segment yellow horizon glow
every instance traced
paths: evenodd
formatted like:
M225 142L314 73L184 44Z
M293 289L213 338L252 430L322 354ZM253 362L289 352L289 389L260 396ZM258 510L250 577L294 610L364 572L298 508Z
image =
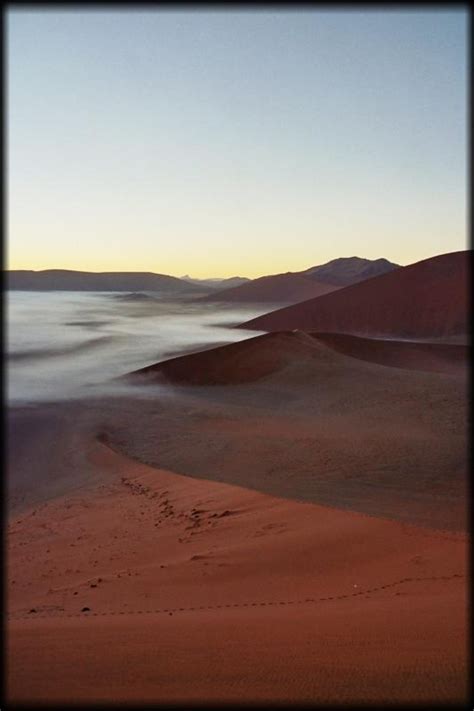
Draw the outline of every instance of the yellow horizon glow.
M45 12L11 10L8 21L7 262L9 269L151 272L198 278L257 277L291 271L298 272L340 257L384 258L402 265L468 247L467 189L468 12L324 13L197 13Z
M292 255L285 253L279 256L256 255L252 258L238 255L234 260L234 267L227 261L191 258L188 263L181 258L162 259L149 257L142 259L138 257L131 259L117 255L100 258L93 254L89 257L49 256L47 253L41 256L31 255L26 259L20 255L13 255L7 259L6 270L26 270L39 271L57 269L97 273L106 272L149 272L168 275L180 278L185 275L198 279L242 277L253 279L269 275L290 272L300 272L314 266L323 264L339 257L351 257L356 256L368 259L376 259L383 257L401 265L410 263L439 253L415 255L407 261L395 258L394 254L387 254L381 250L364 249L362 245L360 249L344 249L340 253L326 249L315 250L311 256L306 254Z
M253 279L268 275L303 271L313 266L324 264L339 257L359 257L374 260L382 257L403 266L440 254L469 248L461 227L454 231L447 250L446 231L441 224L438 230L432 230L432 239L408 240L397 239L395 228L381 240L379 230L367 231L365 240L350 239L330 230L326 239L311 239L306 229L300 237L288 238L283 234L272 236L264 233L261 239L233 239L233 248L214 242L215 249L198 249L199 240L175 236L173 240L163 241L152 250L146 249L144 242L150 244L149 238L143 242L125 235L101 240L81 239L80 235L70 234L68 242L49 232L49 241L38 239L32 240L30 234L22 240L19 235L7 244L5 264L7 270L30 270L39 271L53 269L93 272L149 272L179 277L186 275L196 279L242 277ZM44 245L42 250L22 249L22 244L27 245ZM273 242L273 249L269 251L267 246Z

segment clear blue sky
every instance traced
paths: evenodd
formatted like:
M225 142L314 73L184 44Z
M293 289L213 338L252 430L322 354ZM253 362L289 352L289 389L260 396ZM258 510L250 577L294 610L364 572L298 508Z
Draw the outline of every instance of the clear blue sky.
M82 10L9 10L7 17L8 65L8 268L110 270L142 270L199 276L258 275L303 269L339 256L385 257L402 264L467 247L466 209L467 137L467 11L310 10L220 11Z

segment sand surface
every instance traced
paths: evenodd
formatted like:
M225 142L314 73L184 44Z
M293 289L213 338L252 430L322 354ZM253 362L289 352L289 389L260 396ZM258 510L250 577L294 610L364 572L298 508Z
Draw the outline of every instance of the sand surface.
M8 559L8 698L17 701L171 700L274 701L462 700L466 685L466 544L464 535L438 532L309 504L291 502L233 486L189 478L134 463L97 442L90 459L113 475L114 481L57 498L26 511L10 521Z
M466 534L467 386L465 367L435 372L410 367L382 364L363 357L368 345L357 343L357 358L319 337L296 333L265 336L198 356L185 356L172 372L165 364L137 379L133 394L13 410L9 415L9 517L7 555L7 698L14 702L177 701L364 703L463 702L467 697L467 538Z
M270 494L358 510L378 516L393 517L429 526L464 530L466 523L467 413L467 370L465 361L453 359L448 372L431 372L383 365L338 352L319 339L302 333L278 333L263 336L198 354L176 358L145 370L145 383L176 381L177 400L168 400L165 407L142 399L116 410L108 422L108 433L117 447L134 459L182 473L255 488ZM392 349L386 344L384 358L391 357ZM423 352L419 367L426 367L426 356ZM395 355L401 345L392 343ZM465 353L464 346L453 346Z
M318 332L334 332L373 337L427 338L452 336L469 333L469 288L471 252L467 250L441 255L412 264L316 298L269 313L242 324L242 328L263 331L278 331L290 329Z
M342 366L346 371L350 360L341 361L335 353L393 368L415 370L423 372L438 372L467 377L470 352L470 347L463 343L401 341L366 338L336 333L310 333L294 330L266 334L238 342L180 355L145 367L133 372L125 377L147 376L151 381L160 379L174 383L182 383L188 385L232 385L257 381L291 366L311 363L314 372L321 365L329 364L335 371Z
M470 361L470 346L464 343L424 342L402 341L364 338L343 334L331 334L313 333L312 336L335 351L355 358L393 367L420 371L467 375L468 368Z

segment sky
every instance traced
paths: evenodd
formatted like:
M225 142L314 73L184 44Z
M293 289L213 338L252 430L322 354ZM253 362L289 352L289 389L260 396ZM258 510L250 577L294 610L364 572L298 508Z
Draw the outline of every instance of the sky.
M299 270L343 256L383 257L405 265L434 255L468 248L467 223L468 67L466 10L336 10L199 10L192 7L180 10L10 9L7 14L7 269L63 268L96 271L145 271L199 277L257 276Z

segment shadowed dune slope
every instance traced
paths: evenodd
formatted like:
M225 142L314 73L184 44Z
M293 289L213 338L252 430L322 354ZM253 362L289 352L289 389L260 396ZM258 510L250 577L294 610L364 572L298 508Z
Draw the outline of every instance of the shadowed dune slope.
M232 302L253 302L294 303L327 294L340 287L326 283L320 283L316 280L302 275L288 272L281 274L262 277L232 288L224 289L204 297L199 301Z
M177 357L148 366L129 374L124 377L137 376L160 377L168 381L192 385L226 385L252 382L278 371L291 363L312 358L317 354L321 355L321 347L316 344L315 340L306 334L298 332L282 332L259 336L235 343L199 352Z
M136 422L127 411L121 424L118 412L110 436L122 452L147 463L196 476L207 476L277 495L367 512L372 515L399 518L453 531L465 526L467 368L462 366L463 346L443 347L448 344L382 343L331 334L313 336L299 332L270 333L232 345L163 362L148 369L152 380L158 378L179 384L180 405L167 401L166 418L153 414Z
M462 344L440 343L425 343L405 341L370 339L345 334L325 333L311 333L313 337L335 351L358 359L393 367L453 374L464 371L467 367L469 361L470 347Z
M311 369L325 364L344 368L346 364L345 356L393 367L454 374L466 370L469 348L463 345L438 343L434 344L398 341L385 341L335 334L322 333L308 334L298 331L286 331L261 335L232 344L180 356L151 365L126 375L126 378L143 376L153 380L157 378L172 382L190 385L233 385L253 382L290 367L294 368L304 364Z
M296 329L308 331L332 332L366 336L397 336L403 338L440 338L468 333L468 282L470 251L461 251L433 257L314 299L275 311L241 324L241 328L269 331Z

